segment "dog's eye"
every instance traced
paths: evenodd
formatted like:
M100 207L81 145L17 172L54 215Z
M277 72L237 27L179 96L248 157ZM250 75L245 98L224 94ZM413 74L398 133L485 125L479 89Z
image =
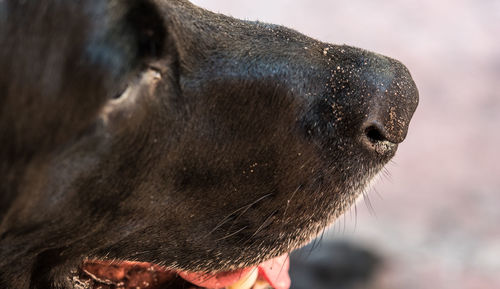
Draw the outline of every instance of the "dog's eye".
M101 114L101 118L107 123L112 120L129 119L133 117L139 109L154 98L155 88L162 79L162 75L160 70L153 67L148 67L139 74L131 78L117 89L117 92L113 94L111 98L105 106Z
M119 92L113 95L111 99L114 100L121 98L125 93L128 88L128 84L124 85L126 84L122 85L117 91Z
M124 81L119 85L115 92L111 97L111 101L127 98L130 94L130 89L138 86L139 85L154 85L157 81L162 79L161 70L155 67L149 66L140 73L132 76L126 77Z
M132 76L134 77L129 77L127 81L122 84L115 94L111 98L110 102L115 103L119 101L124 101L129 98L131 101L135 101L138 96L144 93L143 89L148 88L148 91L151 92L151 88L153 88L157 85L158 81L162 79L161 71L153 67L149 67L144 70L138 75Z

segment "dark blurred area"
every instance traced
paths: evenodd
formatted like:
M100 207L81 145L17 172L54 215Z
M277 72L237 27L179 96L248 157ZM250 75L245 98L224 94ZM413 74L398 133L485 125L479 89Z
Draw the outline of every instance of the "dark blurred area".
M383 264L383 260L371 250L347 241L335 240L337 241L327 241L323 243L314 242L292 253L290 257L291 264L290 273L292 284L291 289L333 289L372 288L374 277L377 272Z
M292 257L291 274L294 288L395 288L486 289L500 288L500 208L500 0L409 0L353 1L307 0L195 0L194 3L211 10L244 19L257 20L285 25L308 35L326 42L356 46L396 58L408 67L420 91L420 104L412 121L407 139L400 147L394 160L362 201L337 221L314 246L303 249Z

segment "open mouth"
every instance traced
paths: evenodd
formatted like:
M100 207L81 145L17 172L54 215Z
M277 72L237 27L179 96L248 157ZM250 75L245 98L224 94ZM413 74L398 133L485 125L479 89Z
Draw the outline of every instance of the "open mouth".
M154 289L179 288L194 289L198 288L217 289L223 288L230 289L288 289L290 285L290 279L288 274L289 264L288 253L281 256L268 260L256 266L244 268L232 271L208 273L204 272L191 272L174 270L147 262L89 260L84 261L77 276L73 278L74 282L79 284L81 288L98 289Z

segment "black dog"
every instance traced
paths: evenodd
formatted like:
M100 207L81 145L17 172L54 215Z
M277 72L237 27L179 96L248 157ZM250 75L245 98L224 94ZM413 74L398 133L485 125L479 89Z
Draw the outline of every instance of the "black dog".
M322 43L283 27L256 22L242 21L203 10L183 0L107 0L70 1L66 0L24 1L0 0L0 288L18 289L31 288L152 288L162 283L167 288L187 286L186 280L204 287L224 287L255 266L304 245L352 204L367 184L393 156L399 143L405 138L410 119L418 103L417 89L406 68L395 60L356 48ZM196 281L201 276L210 276L218 285L206 280ZM285 288L286 284L277 282L273 286Z

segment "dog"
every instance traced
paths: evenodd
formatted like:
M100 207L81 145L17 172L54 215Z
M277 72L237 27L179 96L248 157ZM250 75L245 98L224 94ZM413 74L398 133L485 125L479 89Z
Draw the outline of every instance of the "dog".
M395 153L407 133L409 123L418 103L418 90L407 69L399 61L354 47L320 42L285 27L258 22L244 21L206 11L184 0L98 0L78 1L48 0L30 1L0 0L0 87L2 112L0 116L0 287L10 289L101 288L248 288L262 284L279 289L288 288L287 253L306 244L347 209Z

